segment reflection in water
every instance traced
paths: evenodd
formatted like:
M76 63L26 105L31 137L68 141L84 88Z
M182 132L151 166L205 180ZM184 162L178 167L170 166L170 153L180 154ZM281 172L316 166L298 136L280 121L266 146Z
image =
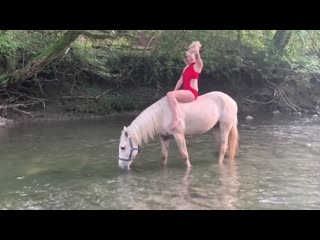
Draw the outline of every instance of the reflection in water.
M192 206L192 201L189 201L193 198L192 197L190 193L190 185L192 182L192 176L191 174L192 170L191 168L187 168L185 171L184 175L182 178L181 184L181 188L179 192L180 199L181 199L179 204L177 204L176 208L177 210L182 209L182 210L187 209L193 209ZM179 202L179 201L180 200L176 201Z
M151 177L155 173L140 176L133 172L119 175L117 179L117 196L116 201L121 205L120 209L174 209L178 210L199 209L237 209L237 202L239 195L239 186L237 169L237 165L233 161L218 167L217 172L214 166L213 172L209 172L201 176L198 171L191 169L185 169L184 172L172 172L167 168L160 170L162 175L158 175L156 181L146 178ZM214 175L218 174L219 182L215 182ZM207 180L212 177L213 183ZM176 176L171 175L176 173Z
M219 192L221 193L222 203L223 204L225 205L225 209L237 209L237 204L239 196L240 182L239 184L238 178L239 180L237 162L235 161L225 161L225 164L219 164L219 178L221 185L221 189Z
M319 120L278 118L252 121L249 127L242 128L240 123L240 151L234 162L227 158L222 166L217 163L218 146L212 144L211 136L207 134L187 139L189 152L193 166L192 169L187 169L174 142L170 147L168 165L165 169L161 162L161 146L157 141L144 147L134 165L132 170L125 174L120 174L117 163L118 143L122 126L127 124L132 119L122 119L94 121L82 121L38 124L32 124L10 129L0 129L0 209L206 209L320 209L320 163L319 159L320 139L318 135L320 128Z
M117 201L120 206L121 209L132 209L135 205L136 207L136 202L134 198L136 190L135 187L135 181L133 181L133 176L130 171L126 173L122 173L117 177L116 186L117 191L116 192L116 196L115 201ZM139 208L137 205L138 209L145 209L140 206Z

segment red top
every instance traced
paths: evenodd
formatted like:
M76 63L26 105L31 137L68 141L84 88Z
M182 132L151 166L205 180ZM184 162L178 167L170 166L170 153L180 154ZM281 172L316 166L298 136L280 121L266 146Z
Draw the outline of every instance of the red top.
M195 62L189 65L189 67L187 67L183 73L183 89L188 90L193 87L190 86L191 79L198 79L200 74L200 73L195 72L194 67Z

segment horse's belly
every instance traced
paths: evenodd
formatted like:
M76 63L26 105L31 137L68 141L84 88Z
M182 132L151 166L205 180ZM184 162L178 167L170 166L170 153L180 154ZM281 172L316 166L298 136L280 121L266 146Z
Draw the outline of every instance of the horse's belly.
M206 132L213 128L217 122L218 118L217 114L215 115L212 114L212 111L208 111L204 110L205 111L201 111L197 112L198 111L188 112L190 111L185 112L185 134L192 135L197 134L201 134Z

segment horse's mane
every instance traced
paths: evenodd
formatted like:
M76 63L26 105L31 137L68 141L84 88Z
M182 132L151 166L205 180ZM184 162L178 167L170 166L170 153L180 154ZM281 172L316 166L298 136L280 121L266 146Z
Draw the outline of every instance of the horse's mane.
M147 108L136 117L132 122L128 128L129 135L135 139L139 145L145 144L150 142L150 141L154 139L155 135L159 132L161 122L160 115L161 111L166 105L167 104L166 97L163 97L163 98L159 100Z

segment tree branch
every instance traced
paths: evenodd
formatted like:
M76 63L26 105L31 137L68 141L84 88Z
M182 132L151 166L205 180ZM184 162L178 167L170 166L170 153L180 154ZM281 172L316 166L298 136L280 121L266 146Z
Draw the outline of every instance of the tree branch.
M287 105L293 110L296 112L300 109L297 105L293 104L290 99L289 99L285 93L285 91L281 89L275 84L267 80L266 81L267 83L271 85L275 88L286 105Z
M29 112L21 110L16 108L12 108L13 110L23 114L27 115L31 117L33 117L33 115Z
M87 30L82 30L81 33L82 34L88 37L90 37L96 39L100 39L111 38L116 37L110 33L98 34L100 33L94 33Z
M113 90L110 89L106 91L105 90L102 94L95 96L64 96L60 98L62 99L70 100L77 99L92 99L97 100L111 91Z
M275 101L274 100L273 98L272 100L267 102L263 102L251 100L246 98L246 99L243 100L246 101L253 103L265 104L269 104Z
M36 57L22 68L15 71L11 73L2 75L0 77L0 84L5 87L11 84L26 80L32 77L40 71L44 69L47 65L53 61L62 54L64 54L66 50L72 42L76 40L81 33L80 31L75 31L71 30L66 32L54 43Z
M112 33L112 31L108 30L98 30L104 34L99 33L95 33L91 31L87 30L82 30L81 33L82 34L89 37L96 39L107 39L105 38L115 39L121 37L128 37L132 38L133 36L127 33ZM110 32L106 32L108 31L109 31Z

